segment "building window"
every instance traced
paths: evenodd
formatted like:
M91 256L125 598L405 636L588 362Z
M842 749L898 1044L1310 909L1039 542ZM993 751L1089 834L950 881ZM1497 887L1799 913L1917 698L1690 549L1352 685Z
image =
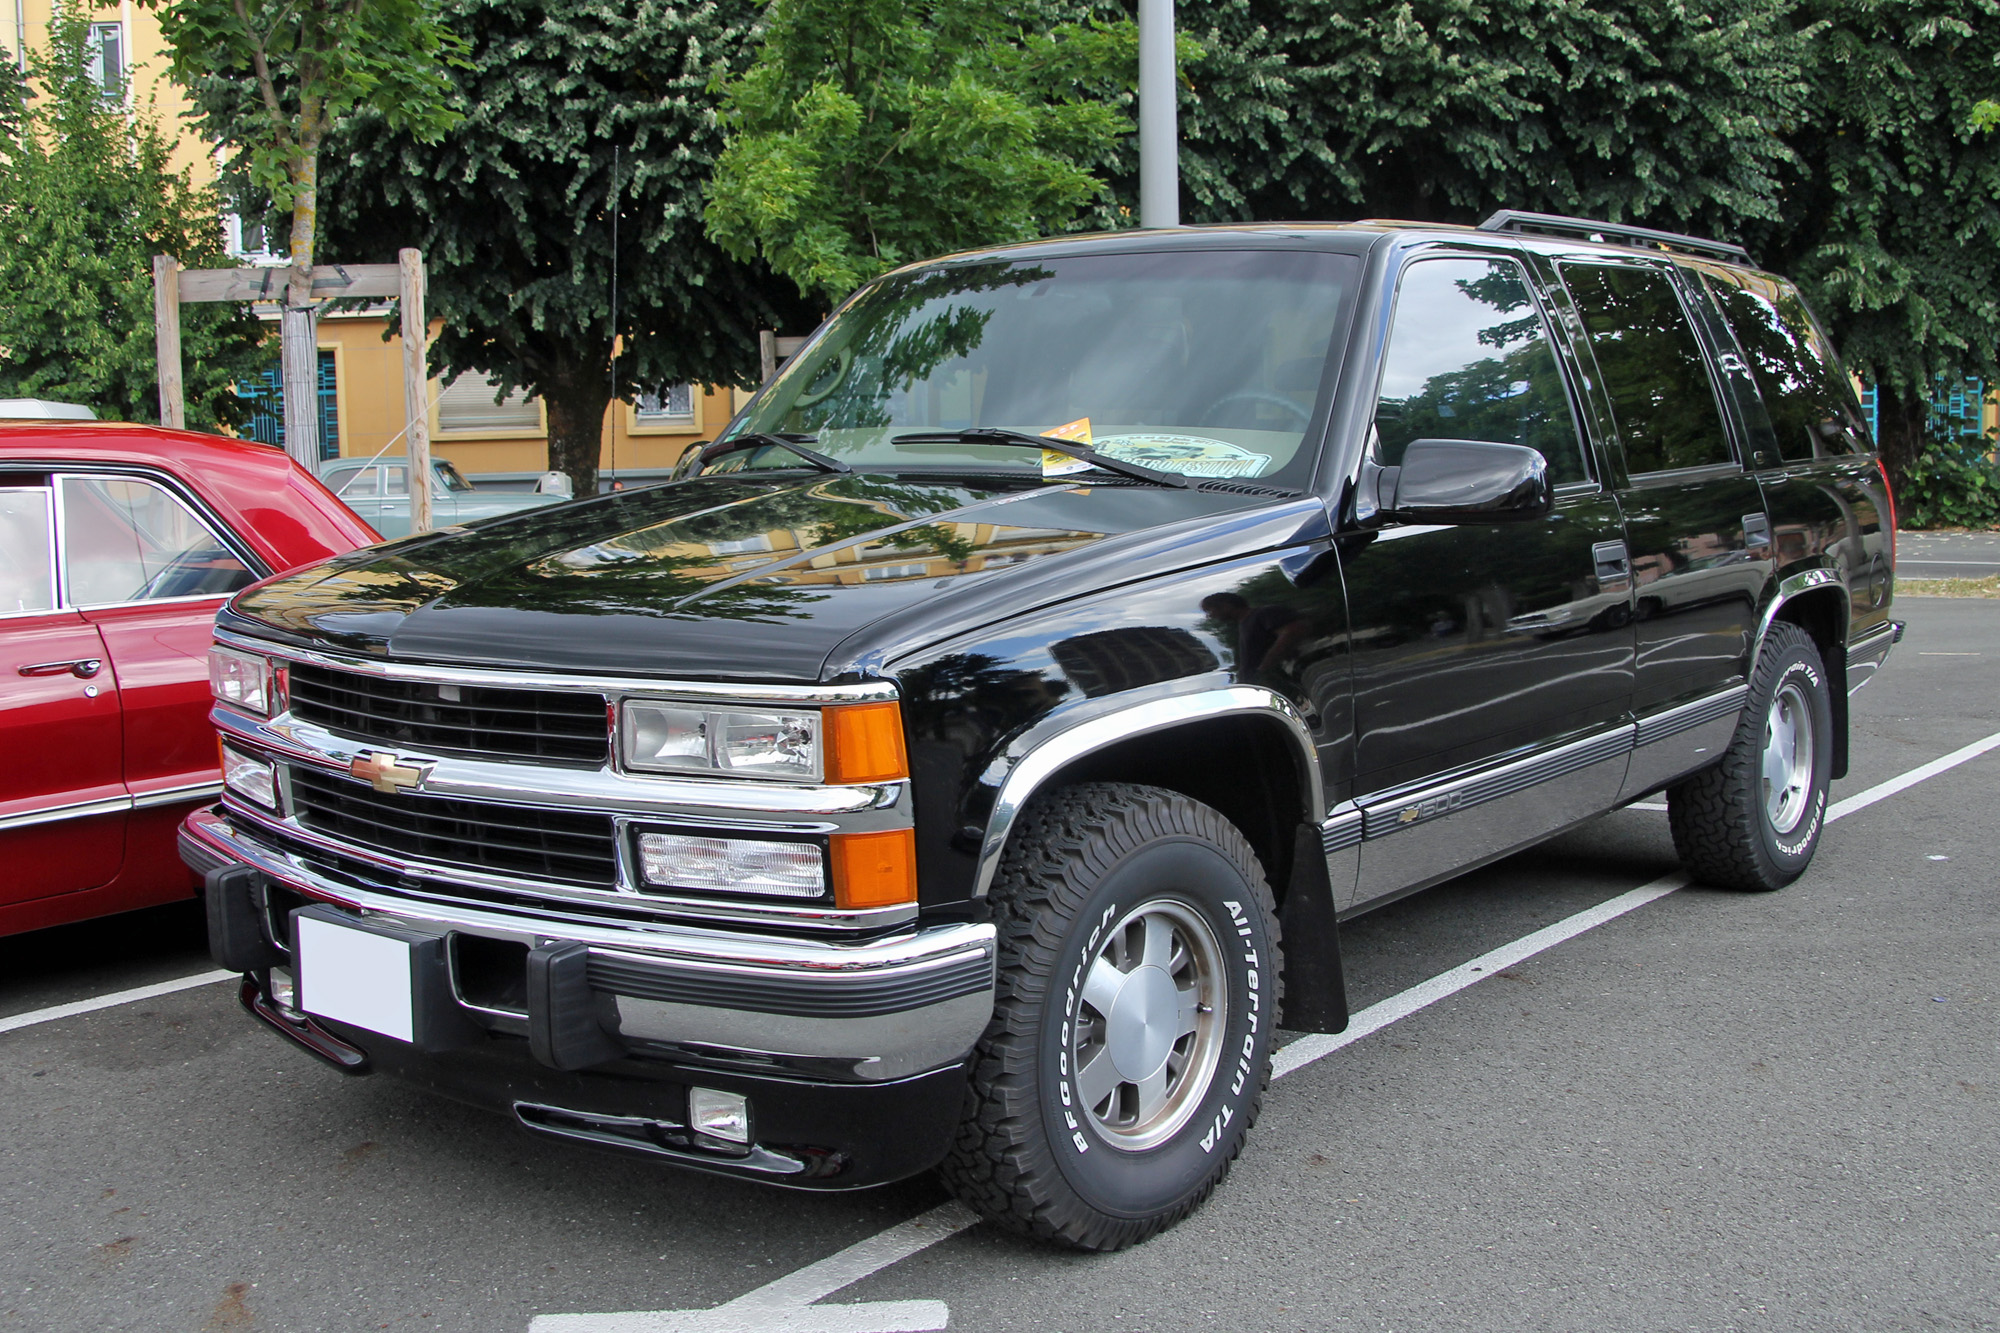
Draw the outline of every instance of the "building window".
M773 549L768 535L759 534L748 538L733 540L715 541L708 544L711 552L718 556L728 556L764 552L769 552Z
M863 570L863 579L871 581L908 579L924 577L929 571L928 563L906 563L902 564L869 566Z
M635 418L639 424L694 424L694 386L690 384L666 385L654 392L639 394L635 401Z
M234 257L257 263L271 262L279 258L270 250L270 239L261 215L226 214L224 220L226 250Z
M499 402L495 403L496 383L486 376L474 372L463 375L441 390L438 399L438 429L440 433L539 432L542 428L540 401L517 390L510 390Z
M252 416L240 431L242 437L258 441L281 449L285 447L285 436L281 368L274 365L247 385L239 385L236 391L240 397L251 400ZM319 349L318 356L319 455L322 461L339 457L339 425L335 351L331 349Z
M126 50L122 22L92 23L90 31L91 56L89 73L107 101L120 101L124 94L126 70Z

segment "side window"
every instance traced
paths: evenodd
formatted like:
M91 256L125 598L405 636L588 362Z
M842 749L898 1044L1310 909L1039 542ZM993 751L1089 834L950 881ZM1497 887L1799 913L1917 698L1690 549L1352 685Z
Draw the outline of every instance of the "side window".
M410 495L407 466L400 465L384 465L380 470L382 478L382 494L386 496L399 497Z
M63 568L68 603L83 606L224 594L246 587L255 577L180 500L152 482L134 479L65 477L61 479Z
M376 467L371 466L348 468L327 474L323 478L329 489L343 500L377 496L379 489Z
M1774 430L1781 459L1793 461L1868 450L1867 436L1851 388L1832 349L1819 332L1795 288L1747 275L1726 279L1710 274L1707 283L1745 356Z
M1543 320L1519 268L1513 262L1467 258L1417 260L1403 272L1397 296L1393 330L1385 358L1376 416L1379 456L1386 465L1398 465L1411 440L1429 438L1482 440L1531 446L1544 454L1554 483L1587 480L1582 443Z
M1651 266L1564 264L1561 273L1581 315L1625 451L1628 470L1633 475L1727 463L1733 460L1704 357L1668 272Z
M0 615L53 610L55 603L51 530L50 493L44 486L0 488Z

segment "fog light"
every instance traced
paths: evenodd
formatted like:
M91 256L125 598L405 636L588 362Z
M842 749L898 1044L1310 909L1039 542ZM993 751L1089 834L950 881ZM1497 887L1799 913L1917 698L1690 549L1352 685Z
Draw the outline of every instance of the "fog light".
M824 853L817 843L725 838L641 831L637 838L640 872L647 885L703 892L744 893L802 899L825 897L827 884Z
M748 1145L751 1140L750 1118L746 1097L726 1091L695 1087L689 1090L691 1128L701 1133L736 1144Z
M220 760L224 785L231 791L269 809L277 809L277 799L274 767L270 762L243 754L226 745L220 745Z

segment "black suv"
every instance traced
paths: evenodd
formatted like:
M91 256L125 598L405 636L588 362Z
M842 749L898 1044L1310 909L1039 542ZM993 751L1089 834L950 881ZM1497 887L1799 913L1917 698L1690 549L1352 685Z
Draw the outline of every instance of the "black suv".
M1376 223L1136 231L965 254L896 271L856 294L673 482L398 541L255 586L220 614L213 665L227 792L185 825L184 856L206 876L213 947L258 1018L344 1071L385 1070L512 1116L532 1133L799 1187L861 1187L936 1166L970 1204L1014 1230L1088 1249L1120 1248L1174 1223L1216 1186L1257 1114L1277 1027L1337 1032L1346 1022L1337 922L1662 790L1679 852L1705 884L1768 891L1806 869L1847 752L1847 701L1892 647L1892 506L1848 378L1795 288L1717 242L1570 219L1504 213L1475 228Z

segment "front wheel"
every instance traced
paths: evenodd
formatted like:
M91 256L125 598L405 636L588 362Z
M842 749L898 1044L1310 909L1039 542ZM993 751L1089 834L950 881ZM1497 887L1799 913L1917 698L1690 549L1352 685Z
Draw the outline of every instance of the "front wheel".
M1668 791L1669 821L1677 852L1697 881L1717 887L1759 891L1780 888L1802 874L1812 859L1823 827L1831 757L1831 703L1825 667L1813 639L1796 625L1773 622L1751 677L1749 696L1731 744L1720 763L1680 783Z
M1163 788L1105 783L1063 788L1022 813L991 897L999 933L999 986L995 1017L974 1053L966 1115L942 1173L954 1192L983 1215L1018 1233L1089 1250L1118 1250L1162 1231L1196 1209L1225 1175L1257 1113L1268 1077L1273 1024L1281 1000L1275 912L1262 869L1242 833L1210 807Z

